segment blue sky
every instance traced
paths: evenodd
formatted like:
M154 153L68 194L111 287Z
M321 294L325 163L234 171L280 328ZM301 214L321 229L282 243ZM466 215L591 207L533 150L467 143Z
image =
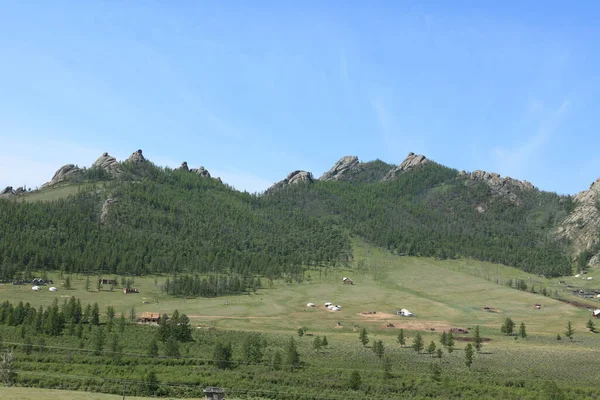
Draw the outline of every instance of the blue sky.
M585 189L600 175L598 120L600 116L600 25L596 23L600 8L595 2L520 2L300 1L84 1L0 1L0 186L37 186L50 179L55 170L68 162L88 167L104 150L122 160L139 147L154 163L175 167L185 160L192 167L202 166L240 190L262 191L294 169L305 169L318 177L344 155L357 155L363 162L378 158L398 165L410 150L460 170L482 169L530 181L542 189L571 194Z

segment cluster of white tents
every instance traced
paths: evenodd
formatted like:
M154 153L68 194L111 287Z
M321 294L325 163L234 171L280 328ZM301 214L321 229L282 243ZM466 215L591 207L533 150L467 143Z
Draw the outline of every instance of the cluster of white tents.
M333 311L340 311L342 307L341 305L334 305L333 303L329 302L325 302L324 305L328 310ZM310 308L314 308L317 306L313 303L310 302L306 304L306 307Z
M582 280L591 280L594 278L592 277L582 277ZM573 277L578 278L582 276L582 274L577 274Z
M414 314L408 310L403 308L397 314L404 317L409 317L414 316Z
M32 287L33 292L34 291L38 291L41 290L40 286L36 286L38 285ZM54 292L58 290L57 289L56 287L50 287L49 290L50 291Z

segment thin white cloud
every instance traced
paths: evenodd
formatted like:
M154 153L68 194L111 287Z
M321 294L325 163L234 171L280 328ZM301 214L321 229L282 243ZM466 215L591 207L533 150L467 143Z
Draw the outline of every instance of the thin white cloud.
M516 177L521 177L526 175L534 158L540 153L559 125L568 111L571 104L569 100L566 100L551 113L540 118L538 130L516 146L512 147L498 147L493 149L492 152L496 169L505 175ZM529 110L537 112L543 110L543 101L535 100L528 103Z

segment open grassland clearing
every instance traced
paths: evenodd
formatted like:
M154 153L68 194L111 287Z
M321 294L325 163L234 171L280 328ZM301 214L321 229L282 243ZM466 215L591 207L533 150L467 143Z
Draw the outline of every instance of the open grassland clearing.
M128 317L133 306L138 317L144 311L171 313L176 309L190 317L192 324L212 329L194 329L193 342L180 343L178 357L166 356L166 344L158 341L159 356L148 357L148 348L159 328L129 324L118 337L121 352L116 360L108 341L100 355L94 355L94 329L86 326L80 339L76 335L45 336L43 346L36 332L0 325L3 346L15 346L19 384L118 393L124 380L131 383L131 395L144 394L144 379L149 371L155 372L165 396L197 397L203 387L213 385L228 388L232 397L278 398L277 393L286 393L287 398L364 398L366 394L375 398L414 397L447 398L455 396L486 398L537 398L554 383L570 397L593 398L600 362L600 336L585 330L590 312L539 294L516 290L495 282L495 277L508 276L514 272L511 268L489 265L494 275L482 277L480 271L488 265L469 260L438 260L396 256L358 241L354 246L355 258L349 269L314 269L304 273L304 282L297 284L263 281L263 288L252 294L214 298L173 298L163 294L160 287L167 277L135 277L133 287L139 288L140 294L124 294L120 287L96 289L97 276L90 276L90 291L85 290L86 275L71 275L71 290L64 289L65 277L51 276L59 290L51 293L45 285L40 292L32 292L30 285L0 285L0 296L14 303L21 301L47 306L55 299L80 298L83 304L98 302L103 313L110 304ZM472 328L469 334L456 336L472 338L475 325L481 327L481 336L489 339L469 370L464 363L465 342L457 340L452 354L444 349L441 360L409 348L419 331L427 348L431 340L439 347L441 330L450 327ZM284 353L290 337L295 337L301 362L295 372L274 369L272 361L276 352ZM244 357L244 342L249 335L248 331L261 332L265 345L260 363L248 363ZM527 326L528 339L517 339L500 334L500 325L508 317ZM231 368L219 369L213 364L216 343L232 343ZM372 350L372 344L381 339L390 368L385 373L384 362ZM348 378L354 370L360 374L363 382L358 390L348 389ZM571 320L576 331L573 342L564 337L566 322ZM357 338L361 328L367 328L370 343L363 347ZM549 280L516 272L514 277L552 284ZM314 338L327 336L329 345L315 350ZM404 328L407 342L404 348L397 343L398 328ZM331 312L324 307L325 302L342 305L341 311ZM415 317L399 317L394 312L402 308L410 310ZM441 366L440 376L432 377L432 364ZM342 285L342 276L352 277L354 285ZM34 347L28 355L24 350L28 338ZM298 337L298 327L306 327L305 336ZM532 304L543 304L542 309L532 308ZM496 312L485 311L485 306L494 308ZM316 307L307 307L308 302L315 303ZM555 340L559 332L564 340Z
M525 322L529 333L541 335L554 335L562 331L567 321L571 320L578 331L583 332L590 315L589 311L540 294L521 291L496 283L495 279L511 277L550 286L554 281L530 275L512 268L469 260L440 260L397 256L357 241L354 246L355 259L349 270L331 269L308 270L304 275L304 282L297 284L263 280L263 287L257 293L213 298L174 298L163 293L160 286L168 277L135 277L133 286L139 290L139 294L124 294L119 285L110 290L108 284L96 291L97 275L89 276L89 291L85 290L86 275L71 275L71 290L64 290L65 277L51 276L59 290L51 293L45 285L40 292L32 292L30 285L0 284L0 297L14 301L30 302L34 306L50 304L56 297L60 301L71 296L79 297L83 303L98 303L103 312L109 304L114 307L118 315L122 312L129 315L133 306L138 317L143 311L169 313L176 309L188 315L194 324L222 329L245 330L280 333L291 332L301 326L307 326L315 333L353 336L356 326L364 326L383 335L394 335L395 331L384 326L389 323L408 329L454 327L468 328L479 325L492 336L500 336L499 328L505 318L510 317L517 323ZM326 301L341 305L341 311L331 312L324 307ZM414 317L400 317L394 314L403 307L414 313ZM342 285L341 276L352 276L355 285ZM365 316L360 313L375 310L375 316ZM482 271L489 271L491 275L482 278ZM306 307L309 302L316 303L316 308ZM564 291L559 294L570 299L568 292ZM534 308L534 304L542 304L540 309ZM491 312L484 307L491 307L495 312Z
M29 202L54 201L67 198L76 194L82 189L94 186L98 189L103 189L106 183L107 182L96 182L94 183L79 183L59 184L54 187L48 188L41 190L35 190L27 193L21 196L17 197L18 201Z

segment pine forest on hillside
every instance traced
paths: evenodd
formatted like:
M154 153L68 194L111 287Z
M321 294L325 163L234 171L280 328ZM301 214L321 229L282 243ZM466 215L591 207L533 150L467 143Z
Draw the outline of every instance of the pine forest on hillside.
M518 206L503 198L494 196L485 183L467 183L457 178L457 171L432 162L390 181L379 181L389 165L379 161L369 163L350 181L318 181L287 186L273 193L260 195L239 192L215 179L206 179L184 171L159 168L148 162L141 164L122 163L124 173L117 179L94 168L85 170L83 178L86 182L75 196L48 202L0 201L0 280L11 281L17 273L40 270L59 270L67 272L144 275L157 273L234 274L249 286L255 276L301 280L305 267L341 265L351 259L350 234L399 254L446 258L467 257L501 263L540 275L555 276L569 274L571 270L567 244L554 238L550 231L569 213L569 202L557 195L540 191L518 192L523 204ZM108 197L115 200L104 223L99 223L103 204ZM485 213L476 209L485 205Z

